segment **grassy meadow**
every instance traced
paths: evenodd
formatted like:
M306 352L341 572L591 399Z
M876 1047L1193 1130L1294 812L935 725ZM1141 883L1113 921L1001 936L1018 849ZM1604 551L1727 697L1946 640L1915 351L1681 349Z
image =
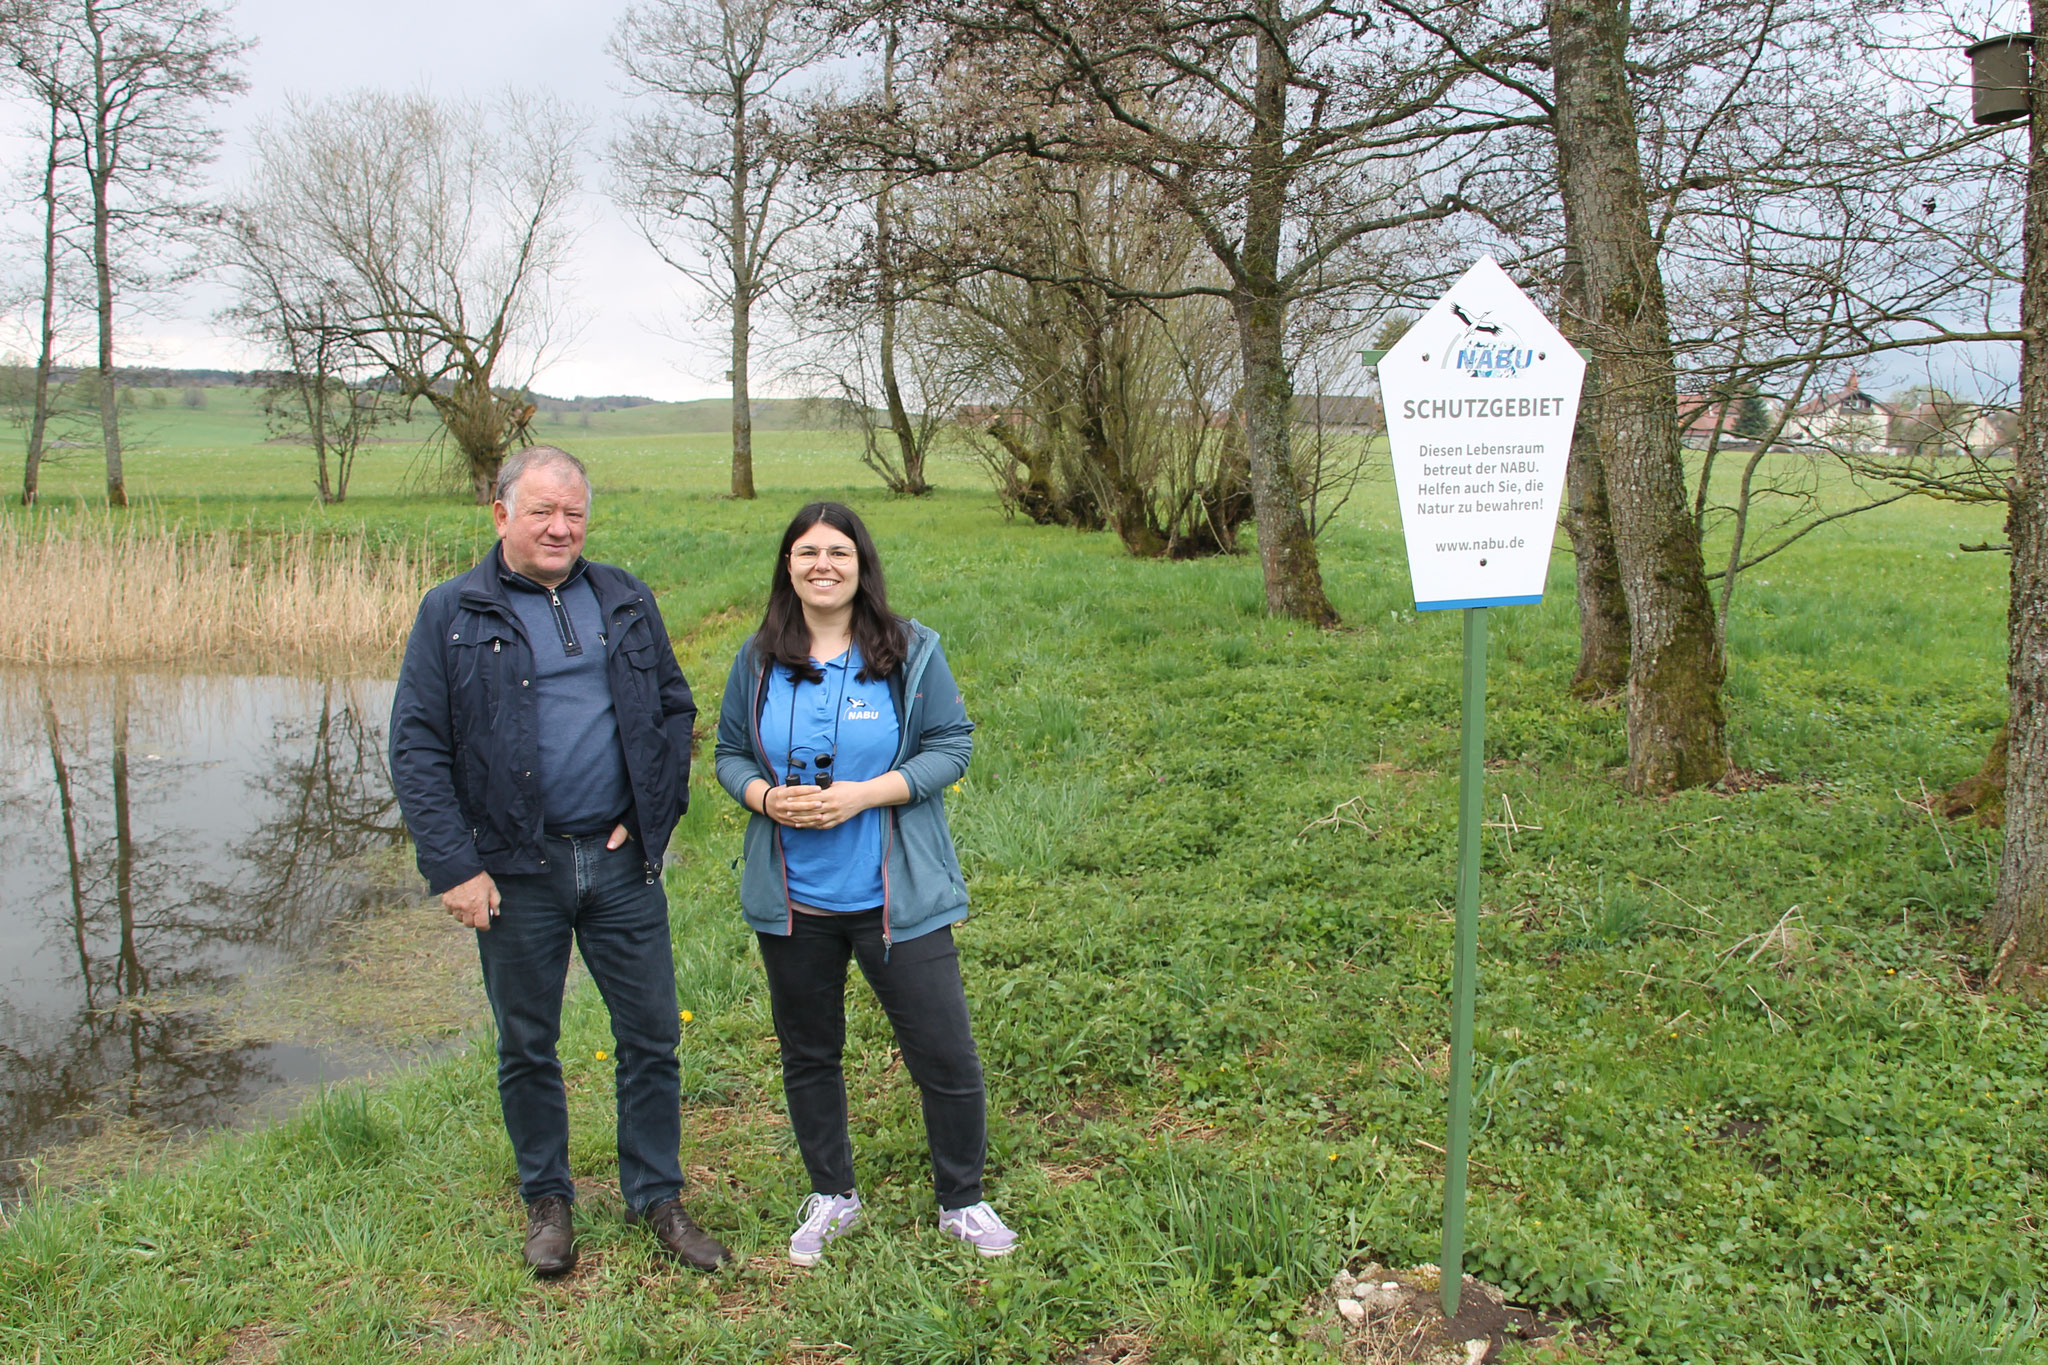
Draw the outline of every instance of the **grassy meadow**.
M1325 1359L1305 1312L1338 1264L1436 1259L1447 1046L1459 641L1454 614L1414 614L1390 488L1366 487L1324 541L1326 579L1346 625L1324 634L1265 619L1254 560L1133 563L1112 540L1005 521L969 463L946 463L928 500L882 496L836 432L763 432L757 504L727 501L723 437L627 430L626 413L558 434L591 463L599 491L589 549L653 583L703 711L706 742L668 876L681 988L688 1205L743 1261L710 1278L673 1267L618 1220L605 1014L593 990L574 997L564 1038L585 1263L563 1283L534 1283L518 1259L523 1219L496 1105L489 1038L374 1088L335 1089L282 1127L218 1140L182 1169L33 1203L0 1228L0 1361L276 1361L1220 1362ZM1469 1270L1581 1328L1555 1359L2009 1365L2048 1360L2038 1293L2048 1266L2048 1035L2040 1009L1974 991L1984 965L1968 935L1988 896L1997 834L1933 819L1923 798L1975 770L2002 715L2004 558L1954 552L1998 533L1987 510L1907 503L1824 529L1743 581L1729 630L1731 739L1745 789L1643 801L1621 793L1622 713L1566 700L1576 641L1569 555L1558 554L1544 605L1494 611ZM767 998L734 898L742 816L709 778L708 737L727 663L757 615L777 530L799 501L823 493L853 501L878 533L896 605L939 629L979 727L975 765L949 805L977 910L959 934L992 1099L991 1197L1026 1240L1006 1262L980 1262L935 1231L917 1100L866 991L850 990L849 1082L868 1225L806 1273L782 1255L805 1180L783 1120ZM485 543L485 514L423 486L413 446L371 447L346 505L316 507L304 456L215 408L150 410L164 434L132 452L130 489L163 524L425 546L445 565ZM49 472L45 510L0 516L0 531L81 516L100 475L83 453Z

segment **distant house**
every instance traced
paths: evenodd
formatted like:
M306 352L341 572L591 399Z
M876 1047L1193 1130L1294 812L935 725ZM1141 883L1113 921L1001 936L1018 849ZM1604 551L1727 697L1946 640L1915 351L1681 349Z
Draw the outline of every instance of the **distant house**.
M1910 458L1968 458L2009 453L2017 434L2017 414L2012 411L1949 399L1930 399L1893 413L1888 425L1888 444L1895 452Z
M1862 390L1858 373L1852 369L1843 388L1803 403L1786 423L1781 438L1784 445L1822 447L1871 453L1887 446L1891 437L1890 425L1896 414L1893 408Z
M1718 431L1721 445L1750 442L1764 432L1754 431L1747 435L1738 434L1737 428L1743 424L1743 411L1747 400L1742 398L1717 400L1709 394L1678 394L1678 413L1683 426L1681 438L1683 444L1696 447L1705 447L1712 443ZM1758 395L1765 430L1775 422L1782 405L1779 400Z

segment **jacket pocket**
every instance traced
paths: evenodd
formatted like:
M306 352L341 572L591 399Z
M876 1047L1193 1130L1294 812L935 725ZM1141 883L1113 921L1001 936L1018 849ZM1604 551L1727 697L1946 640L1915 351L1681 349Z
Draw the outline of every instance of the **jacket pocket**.
M901 858L897 873L904 885L892 888L891 923L906 928L966 903L968 898L943 812L936 799L901 808L896 835Z

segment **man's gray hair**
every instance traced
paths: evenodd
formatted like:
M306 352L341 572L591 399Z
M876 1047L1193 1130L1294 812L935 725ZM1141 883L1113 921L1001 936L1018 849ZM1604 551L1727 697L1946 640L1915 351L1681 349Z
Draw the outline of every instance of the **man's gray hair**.
M594 498L594 490L584 464L570 453L556 446L542 444L529 446L509 454L500 465L494 488L495 499L510 508L513 504L513 495L516 484L525 474L536 468L552 466L565 466L573 470L585 485L587 501Z

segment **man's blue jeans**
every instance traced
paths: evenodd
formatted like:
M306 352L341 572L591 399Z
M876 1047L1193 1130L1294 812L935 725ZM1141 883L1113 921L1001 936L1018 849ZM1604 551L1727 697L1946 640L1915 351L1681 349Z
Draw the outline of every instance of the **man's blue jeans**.
M610 1012L613 1038L620 1193L635 1212L680 1195L679 1022L666 900L658 875L650 876L637 840L609 851L603 834L572 838L548 836L546 872L498 877L501 911L477 937L485 984L498 1032L500 1100L526 1202L549 1195L575 1198L568 1160L568 1113L557 1047L563 995L572 937Z

